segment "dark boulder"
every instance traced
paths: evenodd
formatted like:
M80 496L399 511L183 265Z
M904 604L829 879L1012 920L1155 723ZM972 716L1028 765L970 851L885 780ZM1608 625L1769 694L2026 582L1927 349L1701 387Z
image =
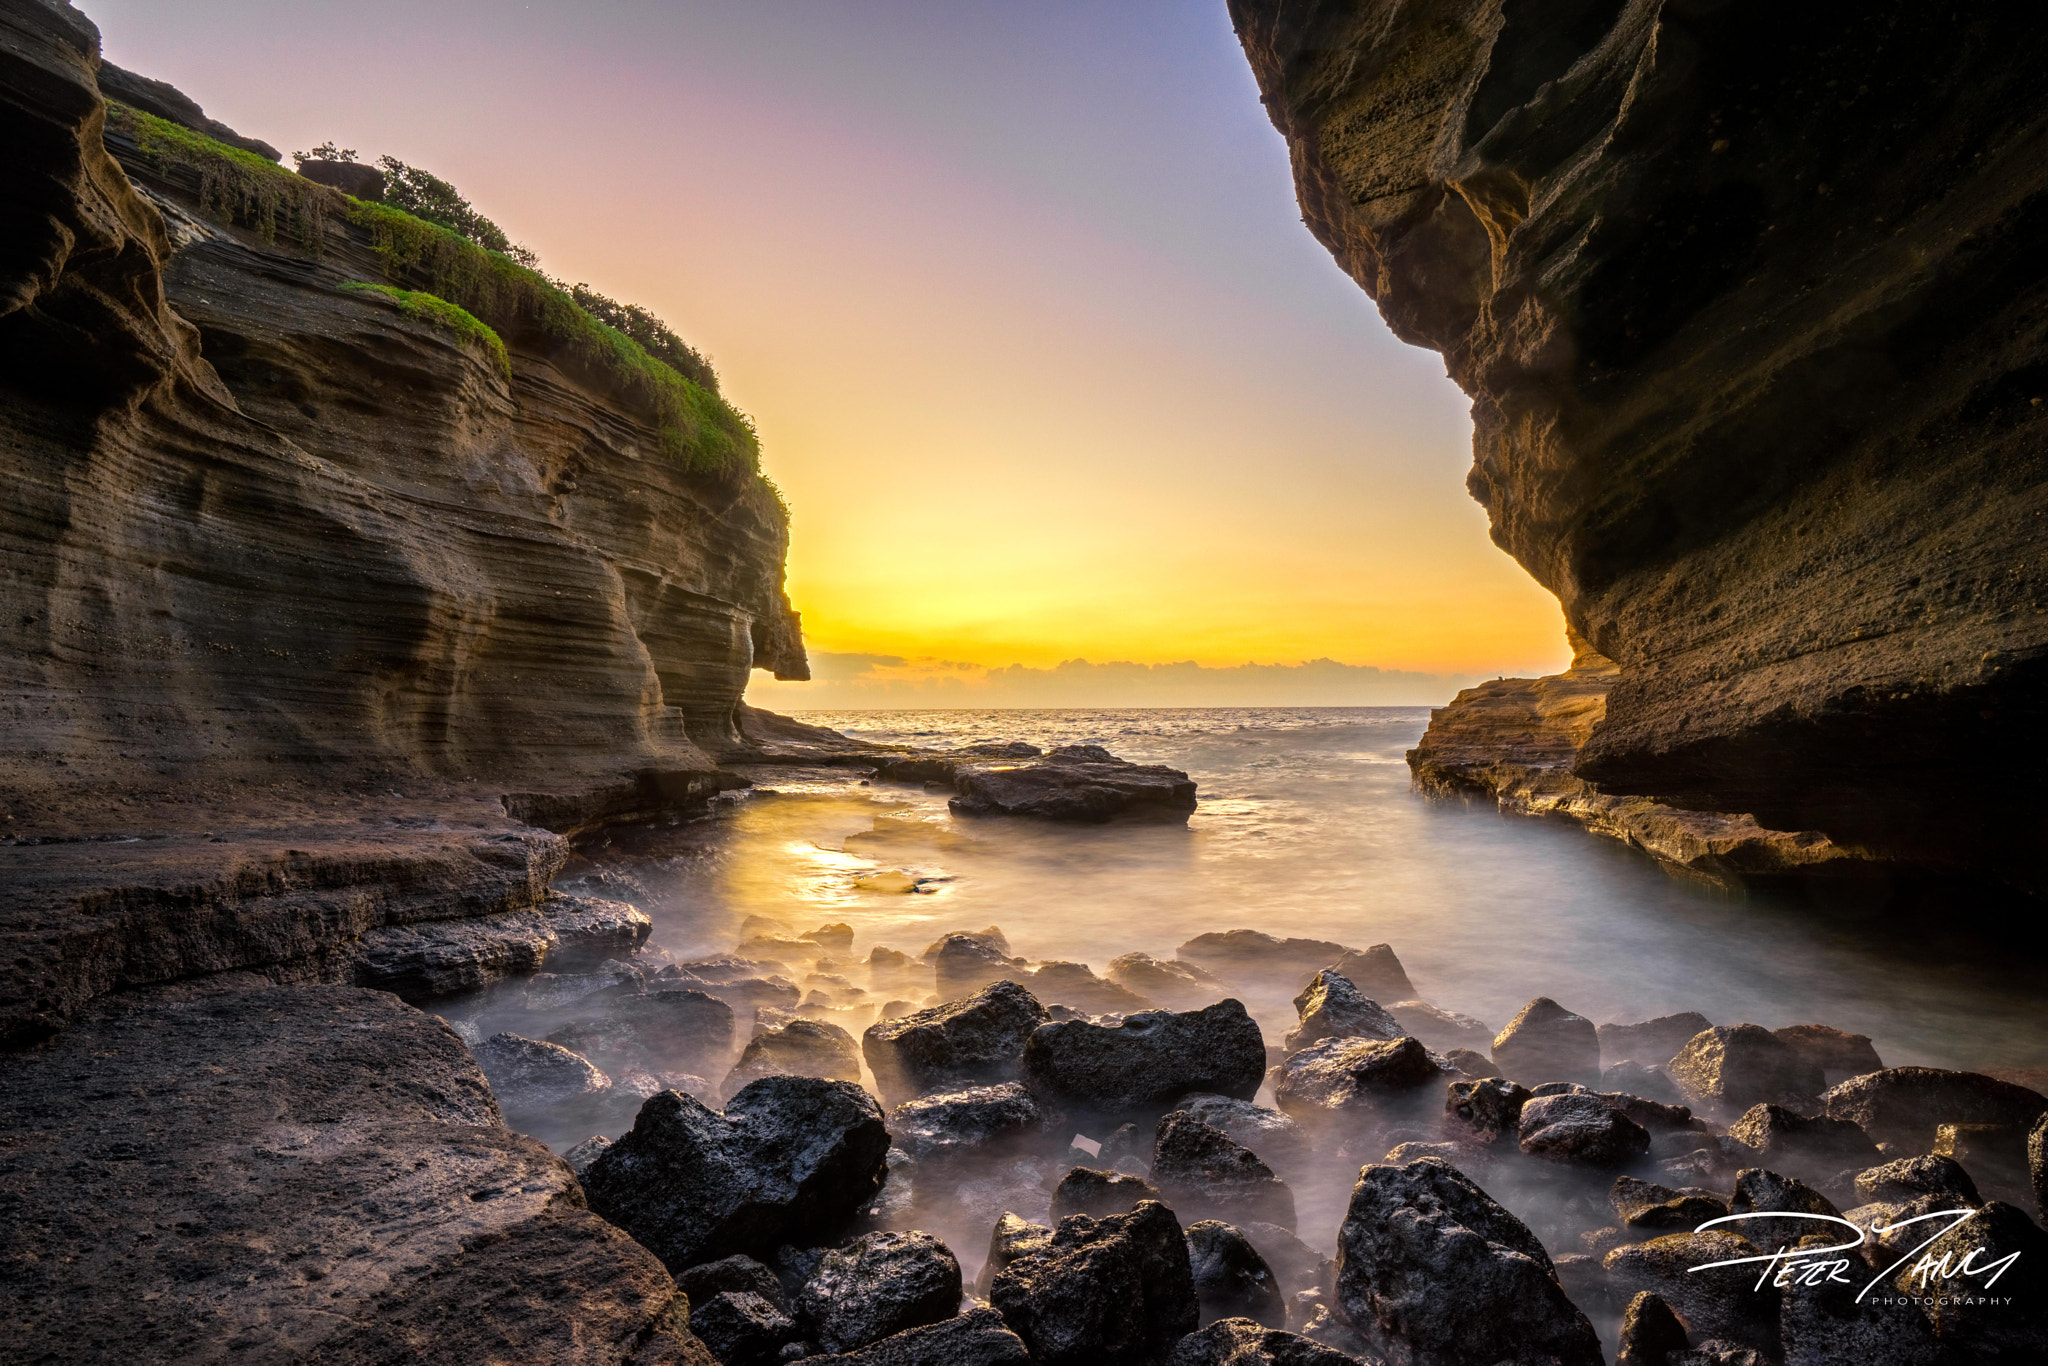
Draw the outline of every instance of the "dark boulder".
M1359 950L1346 948L1326 965L1351 981L1361 993L1377 1001L1413 1001L1417 994L1402 964L1389 944L1381 943Z
M1556 1366L1596 1366L1603 1361L1599 1340L1586 1316L1567 1298L1544 1248L1531 1231L1457 1169L1436 1159L1424 1159L1399 1167L1370 1164L1361 1171L1339 1237L1335 1290L1345 1317L1382 1343L1397 1366L1445 1362L1552 1363Z
M1501 1078L1503 1073L1487 1054L1468 1048L1453 1048L1442 1054L1447 1063L1466 1078L1476 1079Z
M582 1056L557 1045L502 1032L485 1040L472 1050L501 1105L510 1113L530 1113L588 1097L599 1096L611 1090L611 1079Z
M1518 1142L1520 1113L1532 1094L1519 1084L1502 1078L1449 1082L1445 1107L1445 1127L1461 1141L1491 1146L1503 1141Z
M1628 1059L1603 1068L1599 1085L1603 1092L1621 1092L1666 1103L1679 1103L1683 1098L1676 1085L1662 1065L1646 1065Z
M1103 974L1106 979L1173 1010L1197 1009L1226 997L1229 993L1214 975L1196 964L1174 960L1158 960L1145 953L1129 953L1110 960Z
M956 932L942 938L928 959L932 964L937 993L944 1001L956 1001L990 984L1005 981L1020 982L1030 975L985 937Z
M1449 1068L1411 1037L1388 1042L1359 1039L1330 1039L1290 1056L1280 1066L1275 1088L1276 1103L1283 1112L1305 1123L1325 1121L1340 1114L1377 1109L1392 1099L1409 1096L1450 1079Z
M1412 1000L1393 1000L1384 1007L1398 1025L1396 1033L1415 1036L1433 1051L1449 1053L1452 1049L1482 1053L1489 1049L1497 1031L1474 1017L1443 1009L1427 1002ZM1490 1071L1491 1058L1484 1058Z
M1878 1159L1878 1149L1857 1123L1823 1116L1804 1116L1771 1103L1754 1105L1730 1126L1728 1136L1754 1150L1760 1163L1811 1183L1824 1184L1844 1170L1862 1168Z
M1871 1276L1865 1272L1837 1280L1828 1276L1783 1292L1779 1317L1780 1340L1786 1366L1926 1366L1961 1362L1966 1359L1944 1351L1923 1308L1885 1293L1881 1285L1867 1295L1862 1293ZM1836 1229L1816 1224L1823 1231L1801 1240L1807 1248L1816 1249L1843 1242ZM1772 1247L1792 1240L1781 1233L1769 1240ZM1838 1253L1819 1253L1821 1258L1842 1256ZM1913 1239L1924 1242L1928 1232Z
M781 1308L760 1294L742 1290L717 1292L702 1301L691 1300L690 1327L723 1366L765 1366L780 1360L783 1347L799 1338L798 1326Z
M1696 1271L1710 1264L1761 1255L1757 1246L1722 1227L1701 1232L1677 1233L1613 1249L1603 1258L1609 1284L1615 1294L1632 1298L1642 1291L1652 1291L1673 1310L1694 1338L1719 1338L1772 1353L1776 1348L1780 1291L1767 1281L1759 1286L1756 1265L1725 1266Z
M1648 1152L1651 1139L1647 1131L1595 1094L1558 1094L1535 1097L1524 1104L1519 1117L1518 1141L1521 1152L1550 1161L1598 1167L1616 1167Z
M1292 1230L1295 1224L1295 1202L1291 1189L1255 1154L1188 1112L1178 1110L1162 1117L1157 1129L1150 1176L1166 1203L1184 1217L1195 1219L1272 1223Z
M1149 1201L1128 1214L1096 1220L1077 1215L1065 1218L1042 1248L1015 1257L993 1277L989 1301L1025 1343L1036 1366L1098 1366L1110 1362L1147 1363L1163 1358L1178 1340L1197 1328L1199 1314L1185 1236L1170 1209Z
M812 1076L858 1083L861 1079L861 1053L846 1030L830 1023L800 1019L756 1032L725 1081L724 1092L734 1094L751 1082L770 1075Z
M1615 1366L1668 1366L1669 1355L1686 1349L1688 1345L1684 1327L1668 1305L1654 1292L1645 1290L1635 1293L1623 1314Z
M1713 1027L1710 1019L1695 1011L1688 1011L1631 1024L1611 1023L1598 1025L1597 1036L1603 1062L1633 1061L1646 1066L1666 1064L1696 1035Z
M992 1230L989 1250L976 1285L977 1293L985 1298L989 1287L997 1273L1018 1257L1046 1249L1050 1244L1052 1230L1049 1226L1032 1223L1013 1213L1006 1213L998 1218ZM1058 1214L1054 1219L1065 1218L1064 1214Z
M1713 1114L1733 1116L1763 1102L1808 1107L1825 1087L1821 1069L1771 1032L1751 1023L1716 1027L1695 1034L1668 1063L1667 1070L1688 1103Z
M1102 1113L1126 1113L1162 1109L1188 1094L1212 1092L1249 1100L1259 1089L1265 1070L1265 1047L1259 1028L1237 1000L1225 1000L1191 1013L1148 1012L1130 1016L1114 1027L1075 1022L1045 1024L1032 1033L1024 1049L1022 1079L1042 1101Z
M948 807L958 815L1012 815L1078 823L1101 823L1120 818L1183 820L1197 808L1197 787L1185 772L1163 766L1130 764L1095 746L1066 746L1028 762L960 764L953 781L959 795L951 799Z
M1359 1366L1359 1359L1309 1338L1263 1324L1248 1317L1221 1319L1179 1341L1167 1361L1167 1366Z
M998 1313L982 1306L940 1322L899 1333L858 1351L842 1354L811 1356L800 1359L807 1366L1028 1366L1030 1358L1022 1340L1006 1326Z
M992 1086L974 1087L928 1096L901 1104L889 1113L889 1128L897 1143L918 1163L939 1163L960 1160L979 1160L1032 1146L1047 1134L1049 1117L1021 1083L1011 1082Z
M1202 1220L1187 1226L1186 1238L1194 1284L1202 1323L1233 1317L1249 1318L1269 1327L1284 1327L1286 1319L1285 1298L1277 1276L1244 1233L1226 1221Z
M1282 1046L1288 1054L1325 1039L1359 1037L1392 1041L1405 1033L1391 1014L1360 992L1347 977L1325 968L1292 1000L1300 1022L1286 1037Z
M2037 1207L2044 1218L2048 1218L2048 1113L2033 1125L2029 1134L2028 1149L2029 1176Z
M1942 1124L1937 1130L1933 1153L1956 1161L1970 1176L1984 1196L2024 1207L2033 1204L2027 1151L2028 1133L2022 1126L1979 1124Z
M2048 1112L2048 1099L2035 1091L1979 1074L1920 1067L1899 1067L1855 1077L1834 1086L1821 1099L1828 1116L1858 1123L1875 1143L1896 1145L1896 1150L1921 1153L1931 1149L1941 1123L2010 1124L2028 1128Z
M1017 1077L1026 1042L1047 1017L1044 1007L1023 987L1008 981L991 984L970 997L874 1024L864 1032L862 1051L886 1102L895 1105L944 1086L1009 1081Z
M1045 962L1029 974L1029 987L1038 998L1049 1005L1059 1004L1085 1013L1122 1015L1159 1009L1154 1002L1129 988L1097 977L1087 964L1074 962Z
M1831 1084L1847 1078L1883 1070L1883 1065L1868 1035L1848 1033L1825 1025L1803 1024L1772 1030L1773 1035L1789 1046L1806 1062L1821 1069L1827 1082Z
M1274 1272L1284 1294L1291 1295L1304 1290L1327 1289L1333 1284L1334 1264L1330 1257L1311 1247L1289 1230L1274 1225L1255 1222L1242 1226L1240 1230Z
M921 955L922 960L927 964L933 964L948 940L958 936L962 936L980 941L1001 957L1008 959L1012 951L1006 936L999 926L991 925L979 931L956 930L948 932L926 946Z
M1862 1201L1883 1203L1904 1202L1920 1196L1944 1196L1951 1205L1979 1205L1981 1197L1970 1175L1951 1158L1928 1154L1891 1161L1859 1172L1854 1178L1854 1188Z
M1950 1360L1962 1362L2040 1361L2048 1351L2048 1297L1984 1277L1944 1279L1940 1267L1987 1267L2012 1258L2007 1275L2030 1265L2037 1286L2041 1265L2048 1260L2048 1235L2020 1209L1994 1200L1970 1218L1949 1229L1893 1275L1891 1285L1901 1295L1926 1298L1925 1308L1936 1338Z
M1128 1213L1144 1202L1160 1200L1162 1193L1142 1177L1125 1173L1076 1166L1062 1178L1053 1192L1050 1208L1051 1217L1056 1221L1075 1214L1097 1218Z
M689 1267L675 1274L676 1285L689 1297L692 1304L702 1304L715 1295L727 1292L744 1292L758 1295L786 1314L790 1308L783 1286L773 1270L761 1262L740 1253L726 1258Z
M888 1138L879 1107L860 1087L844 1082L777 1075L752 1083L728 1102L723 1115L678 1092L663 1092L644 1104L632 1128L593 1163L583 1181L593 1210L626 1230L675 1270L738 1253L763 1255L793 1237L823 1238L875 1195L883 1184Z
M941 1241L924 1232L874 1232L846 1246L827 1251L794 1298L797 1315L809 1336L824 1353L844 1353L868 1346L894 1334L952 1317L961 1303L962 1281L958 1260Z
M1600 1080L1601 1048L1593 1021L1568 1010L1547 997L1538 997L1526 1004L1492 1042L1492 1059L1509 1077L1532 1087L1543 1082L1564 1081L1594 1084Z

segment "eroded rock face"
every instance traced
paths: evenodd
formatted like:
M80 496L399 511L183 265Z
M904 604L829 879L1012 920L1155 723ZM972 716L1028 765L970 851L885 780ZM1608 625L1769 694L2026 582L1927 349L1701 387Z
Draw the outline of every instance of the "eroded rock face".
M640 1245L586 1209L572 1172L537 1141L504 1128L484 1077L448 1026L383 993L320 985L233 990L157 989L106 997L45 1048L10 1057L0 1095L0 1139L10 1156L0 1183L0 1296L9 1322L6 1356L34 1360L205 1358L231 1340L248 1357L362 1363L445 1358L450 1324L461 1324L463 1353L504 1361L683 1362L711 1366L667 1271Z
M644 1104L632 1127L591 1164L583 1183L593 1210L620 1226L677 1270L738 1253L760 1256L797 1237L825 1238L883 1186L888 1137L879 1107L856 1084L803 1077L773 1076L751 1083L716 1113L687 1095L664 1091Z
M1425 1366L1446 1361L1555 1362L1562 1366L1589 1366L1602 1360L1598 1336L1558 1283L1549 1257L1530 1230L1454 1167L1433 1158L1396 1166L1370 1165L1361 1170L1339 1238L1335 1291L1347 1317L1372 1337L1395 1366Z
M1158 1202L1147 1202L1128 1214L1095 1220L1080 1215L1066 1217L1043 1245L1014 1257L992 1279L989 1300L1028 1347L1032 1362L1044 1366L1093 1366L1106 1361L1155 1362L1198 1325L1198 1311L1186 1241L1174 1214Z
M845 1247L827 1251L796 1297L795 1309L807 1331L822 1351L844 1353L868 1346L894 1334L952 1317L959 1306L963 1286L958 1261L941 1241L923 1232L880 1232L868 1234Z
M948 1083L1000 1082L1016 1078L1028 1038L1048 1018L1044 1008L1024 986L1001 980L968 998L877 1023L864 1032L862 1050L886 1101L897 1104Z
M1032 1033L1023 1051L1022 1078L1034 1094L1051 1103L1103 1113L1134 1112L1167 1107L1184 1095L1208 1092L1249 1100L1258 1090L1265 1072L1265 1051L1260 1029L1234 998L1189 1013L1147 1012L1134 1015L1111 1027L1075 1021L1043 1025Z
M2041 745L2048 619L2034 610L2048 522L2048 410L2031 403L2048 300L2027 205L2048 177L2032 148L2048 117L2034 87L2048 41L2024 6L1985 11L1963 28L1913 0L1891 0L1853 25L1749 5L1578 5L1566 11L1453 1L1332 0L1309 13L1277 0L1232 0L1231 12L1271 118L1289 142L1304 219L1404 339L1442 351L1449 374L1475 400L1474 494L1490 513L1494 538L1561 599L1568 622L1618 667L1567 777L1872 849L1901 862L1983 868L2038 887L2041 867L2029 851L2045 800L2027 776ZM1709 829L1691 840L1739 860L1741 841ZM1956 561L2029 566L2023 573L1955 572ZM1838 81L1836 98L1814 97L1818 72Z

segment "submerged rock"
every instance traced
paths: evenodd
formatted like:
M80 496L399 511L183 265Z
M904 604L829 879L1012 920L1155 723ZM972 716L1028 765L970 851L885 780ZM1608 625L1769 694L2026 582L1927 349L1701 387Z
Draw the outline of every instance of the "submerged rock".
M1047 1135L1048 1117L1022 1084L1012 1082L993 1086L975 1087L923 1097L898 1106L889 1114L889 1130L913 1160L922 1163L983 1159L1026 1147Z
M1014 1257L992 1278L989 1300L1025 1343L1035 1366L1096 1366L1115 1361L1142 1362L1164 1356L1179 1339L1197 1328L1199 1315L1186 1241L1174 1214L1158 1202L1147 1202L1128 1214L1097 1219L1077 1215L1066 1218L1043 1244Z
M1858 1123L1875 1143L1897 1145L1898 1151L1921 1152L1931 1149L1941 1123L2032 1125L2048 1112L2048 1098L2027 1088L1979 1074L1920 1067L1900 1067L1854 1077L1831 1088L1821 1099L1827 1116Z
M1854 1076L1880 1071L1884 1067L1869 1036L1848 1033L1825 1025L1803 1024L1772 1030L1773 1035L1785 1043L1808 1064L1821 1068L1825 1078L1830 1083Z
M601 1095L611 1090L611 1079L579 1054L556 1045L502 1032L485 1040L472 1050L499 1100L508 1110L534 1112L574 1100Z
M1443 1009L1421 1000L1395 1000L1385 1007L1398 1026L1396 1033L1415 1036L1433 1051L1443 1053L1461 1049L1477 1052L1489 1049L1497 1031L1471 1016Z
M1615 1167L1649 1152L1650 1138L1646 1130L1593 1094L1558 1094L1531 1098L1523 1105L1518 1122L1518 1143L1522 1152L1548 1160L1600 1167Z
M883 1184L888 1137L879 1108L857 1085L814 1078L774 1076L751 1083L729 1101L722 1115L677 1092L663 1092L644 1104L632 1128L593 1163L583 1181L592 1209L626 1230L675 1270L738 1253L762 1256L792 1237L823 1237L873 1197Z
M1695 1011L1687 1011L1630 1024L1609 1023L1598 1026L1597 1037L1603 1062L1633 1061L1644 1066L1660 1066L1667 1063L1696 1035L1713 1027L1710 1019Z
M1246 1236L1230 1223L1211 1219L1192 1223L1185 1231L1192 1275L1202 1323L1241 1317L1271 1328L1284 1327L1286 1315L1282 1289L1272 1269Z
M1530 1001L1492 1042L1492 1059L1509 1077L1531 1086L1544 1082L1565 1081L1593 1084L1600 1079L1601 1048L1593 1022L1572 1012L1545 996Z
M1791 1046L1757 1025L1716 1026L1693 1037L1671 1060L1666 1069L1687 1101L1698 1109L1726 1116L1736 1115L1760 1103L1810 1107L1824 1086L1822 1071Z
M865 1347L897 1333L952 1317L959 1306L963 1287L958 1259L937 1239L923 1232L872 1232L843 1248L829 1249L795 1297L795 1309L809 1337L824 1352L844 1353Z
M1274 1093L1280 1110L1302 1121L1324 1121L1340 1113L1373 1109L1393 1098L1412 1094L1449 1078L1449 1070L1415 1039L1406 1037L1389 1042L1360 1039L1331 1039L1294 1054L1281 1063Z
M548 1041L584 1054L658 1072L677 1070L702 1071L705 1064L725 1062L734 1049L734 1016L730 1005L696 990L663 990L644 994L613 996L607 993L589 999L603 1010L549 1033Z
M1176 1108L1218 1130L1281 1173L1301 1171L1312 1157L1312 1138L1300 1123L1282 1112L1233 1097L1200 1093L1180 1099Z
M861 1079L861 1056L850 1034L833 1024L806 1020L796 1020L757 1032L724 1082L725 1093L734 1095L748 1083L770 1075L812 1076L858 1083Z
M1010 1081L1018 1076L1027 1039L1048 1018L1043 1006L1023 987L1007 980L985 987L973 996L872 1025L863 1036L862 1051L886 1102L896 1105L942 1086Z
M1086 963L1046 962L1030 973L1029 984L1034 994L1047 1005L1058 1004L1089 1013L1122 1015L1158 1009L1152 1001L1127 987L1098 978Z
M1186 1095L1208 1091L1249 1100L1259 1089L1265 1070L1265 1047L1258 1027L1237 1000L1225 1000L1193 1013L1149 1012L1133 1015L1114 1027L1074 1022L1046 1024L1032 1033L1024 1049L1022 1079L1041 1100L1104 1113L1136 1112L1167 1106Z
M1329 1038L1367 1038L1390 1041L1405 1034L1392 1015L1361 993L1347 978L1331 969L1320 970L1293 1002L1300 1024L1285 1037L1283 1048L1290 1053Z
M1012 815L1079 823L1101 823L1122 817L1182 821L1196 809L1196 784L1182 771L1158 765L1136 765L1115 757L1098 746L1062 746L1039 758L1021 762L964 764L957 767L953 781L959 795L949 801L949 808L958 815Z
M1292 1192L1258 1156L1186 1111L1175 1111L1162 1118L1157 1129L1151 1175L1166 1203L1185 1218L1275 1224L1291 1230L1295 1225L1295 1200Z
M1177 960L1158 960L1145 953L1127 953L1110 961L1103 972L1106 979L1173 1010L1197 1009L1224 998L1229 993L1214 975L1196 964Z
M1097 1218L1128 1213L1144 1202L1160 1200L1161 1192L1142 1177L1117 1171L1075 1166L1062 1178L1053 1192L1050 1205L1051 1218L1057 1221L1076 1214Z
M1554 1362L1558 1366L1598 1366L1603 1355L1592 1325L1567 1297L1541 1243L1530 1230L1456 1168L1433 1158L1401 1166L1369 1165L1361 1171L1339 1237L1335 1291L1346 1318L1386 1343L1395 1362Z

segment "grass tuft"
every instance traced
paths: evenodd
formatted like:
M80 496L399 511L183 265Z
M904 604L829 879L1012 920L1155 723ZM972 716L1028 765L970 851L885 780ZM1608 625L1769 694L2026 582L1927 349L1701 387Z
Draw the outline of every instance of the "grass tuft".
M496 331L463 308L424 291L412 291L360 281L345 281L338 287L345 291L377 295L395 304L403 315L438 326L462 339L477 342L501 376L509 381L511 374L509 355L506 346Z
M202 213L253 232L267 242L275 242L281 233L317 254L320 249L332 193L260 155L216 141L185 127L109 100L107 122L109 129L133 139L140 154L164 171L179 167L196 175L199 183L199 208Z

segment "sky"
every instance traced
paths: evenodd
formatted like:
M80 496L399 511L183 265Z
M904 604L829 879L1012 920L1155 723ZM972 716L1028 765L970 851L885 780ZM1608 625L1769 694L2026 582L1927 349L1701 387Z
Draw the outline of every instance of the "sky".
M1401 345L1299 221L1283 142L1267 121L1220 0L1001 3L978 0L83 0L112 61L177 85L219 119L290 152L331 140L370 159L386 152L448 178L555 275L652 308L716 363L724 393L758 422L766 468L794 507L788 585L822 676L918 690L1011 670L1009 688L1073 692L1054 667L1065 660L1202 665L1223 693L1274 677L1241 668L1329 660L1359 669L1359 702L1384 700L1381 672L1432 677L1443 698L1463 679L1553 671L1567 663L1556 602L1487 539L1484 514L1462 488L1470 460L1468 407L1433 353ZM783 707L847 703L765 681L749 694Z

